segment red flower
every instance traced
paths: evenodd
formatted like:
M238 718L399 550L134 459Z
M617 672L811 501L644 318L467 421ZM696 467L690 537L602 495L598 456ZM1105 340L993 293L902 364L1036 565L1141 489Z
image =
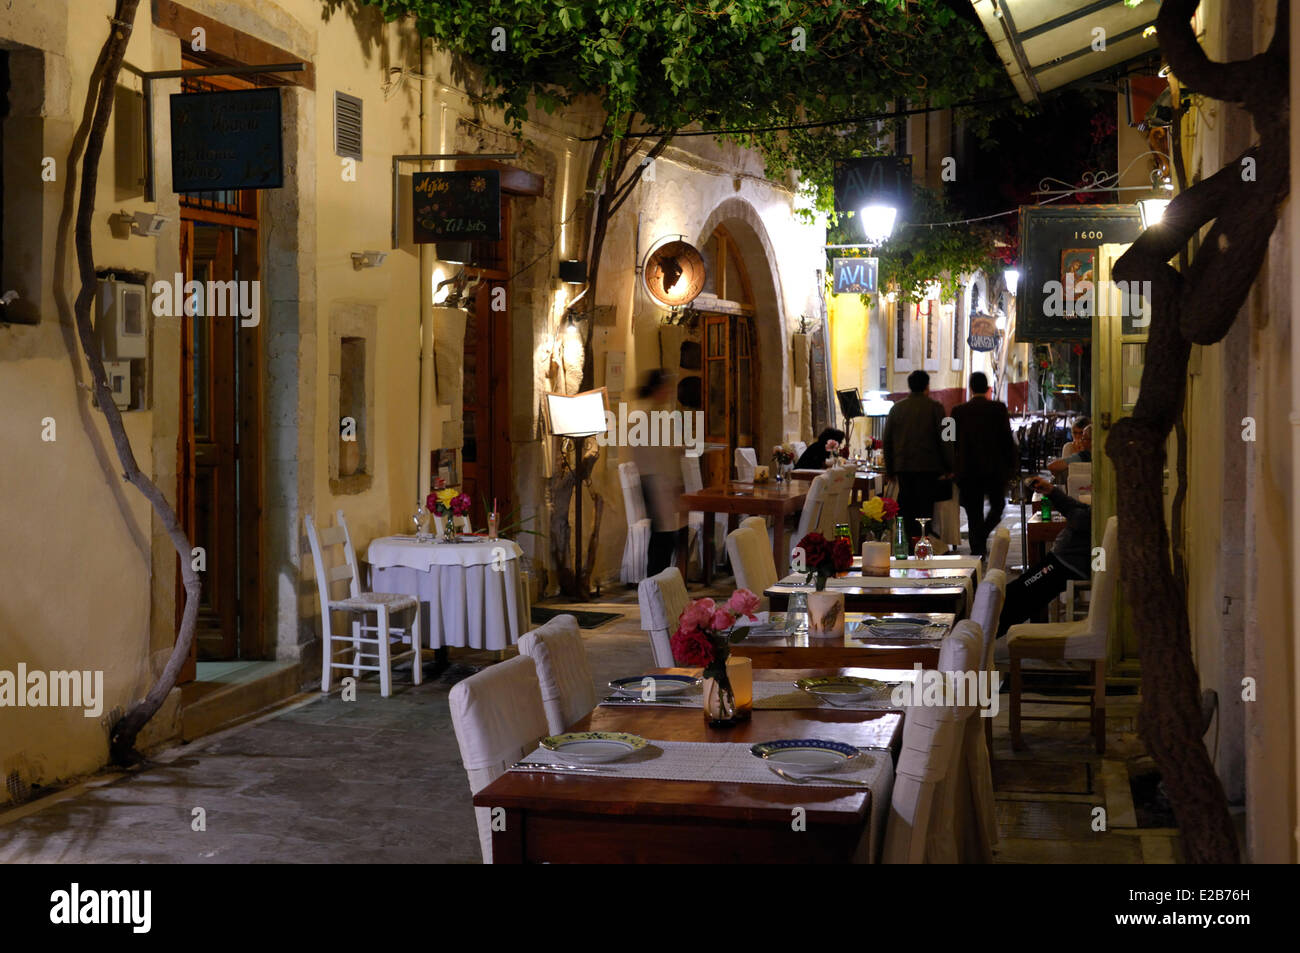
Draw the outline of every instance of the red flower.
M670 642L674 658L679 665L694 667L706 667L713 662L715 654L714 646L708 636L697 630L686 630L679 628L672 636Z
M898 503L894 498L882 496L881 498L884 509L884 515L886 519L893 519L897 516L899 509Z
M469 513L472 506L471 498L466 493L461 493L451 500L450 507L451 513L456 516L463 516Z
M430 511L434 511L437 504L437 499L435 493L431 493L426 497L425 506Z
M828 542L822 534L813 532L806 535L801 539L796 548L803 550L805 571L809 572L813 571L828 559L830 554L830 548Z
M831 547L831 558L836 572L843 572L851 569L853 558L853 548L850 541L843 538L838 538Z

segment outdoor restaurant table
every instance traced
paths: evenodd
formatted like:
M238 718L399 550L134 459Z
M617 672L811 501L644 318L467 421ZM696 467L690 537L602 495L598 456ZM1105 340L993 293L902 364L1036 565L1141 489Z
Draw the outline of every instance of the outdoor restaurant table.
M729 531L737 523L740 514L767 516L773 517L772 550L778 573L784 573L788 567L789 553L785 523L786 516L801 511L809 487L800 483L765 483L759 484L730 482L704 488L697 492L683 494L680 498L680 510L702 512L704 517L703 533L704 551L703 582L711 583L714 558L714 513L727 514ZM678 535L677 566L687 566L687 534L683 532Z
M849 502L853 505L859 505L865 500L870 498L875 489L876 482L884 473L868 468L861 468L856 471ZM793 469L790 473L791 479L806 482L810 482L827 470L807 469Z
M508 771L474 795L474 806L505 809L504 829L493 831L493 863L842 863L851 860L871 817L871 790L783 782L773 774L772 783L744 783ZM572 731L625 731L653 741L745 743L797 738L832 740L864 747L888 748L897 757L903 715L895 710L755 709L750 720L725 729L709 729L699 708L641 707L599 707L570 727ZM792 809L805 809L806 830L793 831ZM781 672L781 679L810 673ZM660 673L699 670L656 669ZM755 671L756 681L767 676Z
M827 580L827 589L845 593L845 610L876 613L893 612L916 614L931 612L953 613L960 619L973 600L976 569L972 567L921 569L909 565L895 568L891 559L890 576L862 576L860 570ZM805 574L789 574L764 591L772 610L781 612L786 608L790 592L804 590Z
M421 633L428 633L429 647L436 649L446 646L498 650L515 643L530 627L520 568L521 548L512 540L463 537L461 542L418 542L408 535L373 539L367 551L373 591L412 595L421 602Z
M759 671L769 670L857 665L888 669L911 669L917 661L925 668L937 668L941 638L955 625L956 617L950 613L874 613L846 612L846 630L842 640L810 639L807 632L783 635L757 635L732 644L731 655L750 658L757 678ZM877 638L859 626L867 619L905 618L926 618L935 627L932 638L910 640ZM776 626L783 624L783 617L778 613L771 623Z
M1066 518L1061 514L1053 510L1051 522L1043 522L1040 512L1036 512L1027 520L1027 538L1026 569L1046 559L1047 548L1057 537L1066 525Z

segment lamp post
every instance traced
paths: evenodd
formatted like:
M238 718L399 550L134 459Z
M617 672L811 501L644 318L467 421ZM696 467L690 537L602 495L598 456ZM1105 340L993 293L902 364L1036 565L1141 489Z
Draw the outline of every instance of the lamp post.
M546 394L548 428L553 436L570 439L575 447L574 467L575 521L574 570L575 596L585 596L580 587L582 564L582 487L580 472L583 450L587 438L607 431L605 388L601 388L573 395Z

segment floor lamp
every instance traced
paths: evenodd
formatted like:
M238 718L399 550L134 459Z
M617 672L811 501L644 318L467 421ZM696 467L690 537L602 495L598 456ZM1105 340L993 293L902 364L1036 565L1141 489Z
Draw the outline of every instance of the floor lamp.
M606 403L605 387L573 395L546 394L548 428L552 436L572 439L575 449L574 469L575 483L574 577L576 583L581 579L582 561L582 485L579 475L584 445L587 438L607 432Z

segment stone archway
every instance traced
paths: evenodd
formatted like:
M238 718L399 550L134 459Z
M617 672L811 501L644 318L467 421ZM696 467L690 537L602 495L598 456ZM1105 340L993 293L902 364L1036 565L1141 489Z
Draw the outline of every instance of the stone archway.
M751 285L755 309L754 327L758 366L763 368L764 385L759 392L757 442L760 462L764 462L766 451L781 441L785 430L785 411L789 396L789 351L785 309L779 275L774 266L776 256L765 226L753 206L742 198L732 197L723 201L712 211L695 237L696 248L703 248L718 226L724 226L739 252ZM772 386L779 368L780 387Z

